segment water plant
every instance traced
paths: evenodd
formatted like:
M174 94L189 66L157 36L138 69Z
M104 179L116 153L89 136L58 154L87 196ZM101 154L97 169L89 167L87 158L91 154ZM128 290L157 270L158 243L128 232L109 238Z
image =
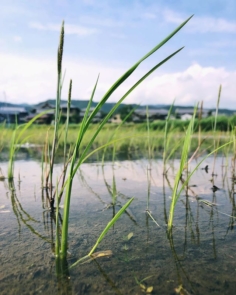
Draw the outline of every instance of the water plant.
M192 135L193 134L194 122L197 108L195 108L195 111L193 116L189 123L186 133L182 150L182 154L181 155L179 168L176 175L174 183L174 186L172 194L172 199L169 212L168 225L168 232L170 233L172 229L174 213L177 202L184 188L188 183L190 179L194 173L198 168L207 158L213 154L215 155L216 152L221 149L225 147L234 143L233 139L220 146L215 147L212 151L202 158L202 159L187 176L186 180L182 182L182 184L179 189L179 187L180 181L182 177L183 172L188 166L188 162L192 160L192 156L188 161L188 153L190 148Z
M60 108L61 92L63 84L62 73L62 61L63 57L64 39L64 22L63 20L61 28L60 39L57 54L57 87L56 102L54 120L54 133L53 138L51 155L50 160L50 168L49 173L46 180L47 184L50 177L51 185L52 187L52 183L53 169L56 150L56 146L58 142L58 129L60 118ZM52 188L51 190L51 199L52 197Z
M121 103L139 84L158 68L183 49L183 47L179 49L157 64L132 86L120 99L106 116L100 124L83 151L80 151L80 146L87 131L95 116L114 91L134 72L141 63L159 49L177 33L191 18L192 16L179 26L168 36L161 42L145 55L119 78L110 88L105 94L91 113L90 110L91 105L96 89L98 82L98 77L92 92L85 114L79 129L77 139L73 149L67 178L65 183L66 191L64 205L63 223L60 247L58 255L61 259L65 259L67 255L67 247L69 219L70 203L72 191L72 186L74 177L78 169L85 159L94 141L103 127ZM61 75L61 68L64 38L64 21L62 24L61 34L58 52L58 82L57 89L58 97L60 97L61 85L60 79ZM97 246L104 236L106 232L110 227L110 223L109 223L93 248L88 255L92 254ZM124 211L124 207L126 207L130 204L129 200L113 218L111 222L114 223ZM52 176L52 163L51 161L50 174ZM55 139L57 139L56 130L55 132ZM55 146L53 147L53 155L54 153ZM55 118L56 123L57 118Z
M218 114L220 100L221 96L222 87L221 85L219 86L218 95L216 109L215 113L214 124L213 130L214 140L214 148L215 150L217 145L216 138L216 130ZM214 157L213 171L212 174L214 177L215 164L217 153L218 152L215 152ZM218 143L219 145L219 141L218 139Z
M168 229L170 230L172 226L173 222L174 210L178 199L183 188L184 187L181 188L179 192L178 191L179 183L183 172L186 167L187 160L188 158L188 154L191 142L191 136L193 132L194 121L195 119L196 109L195 112L191 120L190 121L186 134L184 142L180 161L180 165L177 173L175 179L173 191L172 196L172 200L170 208L168 224Z
M9 151L8 171L8 179L11 180L13 179L14 175L14 164L16 153L19 149L29 138L29 136L25 137L25 133L36 120L46 112L42 112L33 118L28 122L24 124L20 125L17 124L17 121L16 123L13 131L12 134Z

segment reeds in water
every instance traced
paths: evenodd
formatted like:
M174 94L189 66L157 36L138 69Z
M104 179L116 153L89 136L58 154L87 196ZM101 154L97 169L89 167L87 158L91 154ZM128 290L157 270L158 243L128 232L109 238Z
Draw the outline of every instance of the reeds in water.
M120 99L99 125L97 129L92 136L85 149L81 151L81 144L87 131L95 116L114 91L133 73L142 62L158 50L176 34L191 18L190 17L178 27L168 36L161 42L145 55L119 78L108 90L92 112L90 112L90 108L98 83L98 78L94 87L83 119L79 129L77 139L72 150L72 155L69 166L68 175L65 182L65 187L66 191L65 195L64 206L63 222L59 255L60 259L65 259L67 255L68 235L70 204L72 192L73 179L77 171L86 158L93 143L105 124L113 114L126 97L142 82L152 73L158 68L174 56L184 48L182 47L157 64L132 86ZM61 35L58 52L58 73L57 96L57 108L60 101L61 89L61 68L64 38L64 21L62 24ZM113 218L111 222L109 223L100 236L97 242L88 255L92 254L111 226L111 224L114 224L122 214L127 207L129 206L133 199L129 200ZM58 137L58 114L56 110L54 137L54 139L50 168L50 177L52 181L53 164L55 155L56 145Z

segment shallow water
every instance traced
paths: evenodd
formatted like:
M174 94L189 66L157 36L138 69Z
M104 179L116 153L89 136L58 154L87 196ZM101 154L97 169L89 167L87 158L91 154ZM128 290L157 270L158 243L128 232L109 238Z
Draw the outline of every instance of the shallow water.
M144 294L148 287L153 287L151 294L210 294L234 294L236 286L235 221L236 215L235 196L235 179L232 179L232 163L219 157L216 162L213 176L213 158L209 158L203 163L190 180L188 190L183 191L177 205L175 212L173 234L170 239L166 233L166 224L175 174L178 166L178 159L171 163L166 176L163 176L162 162L158 160L149 162L148 160L111 162L105 164L104 168L100 163L86 164L82 165L74 180L69 229L69 250L68 265L87 254L108 222L119 209L131 197L135 198L125 214L121 217L99 246L97 251L112 250L113 256L103 257L69 269L67 276L57 278L54 254L55 230L55 219L48 209L45 193L41 188L41 170L40 163L33 161L17 161L15 165L15 191L9 189L7 180L0 182L0 294ZM116 205L112 205L112 187L115 183L117 191ZM7 163L1 162L0 166L5 175L7 170ZM55 177L59 175L62 168L59 163L55 169ZM189 168L190 172L198 162L192 162ZM213 185L220 189L212 192ZM134 234L131 238L127 238L130 233ZM208 172L203 168L209 166ZM150 210L152 217L146 212Z

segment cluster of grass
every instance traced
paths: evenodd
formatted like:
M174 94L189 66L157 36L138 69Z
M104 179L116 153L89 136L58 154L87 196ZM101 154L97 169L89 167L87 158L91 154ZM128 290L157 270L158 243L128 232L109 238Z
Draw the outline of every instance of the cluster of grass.
M231 117L223 116L218 116L217 120L216 129L218 131L226 132L233 129L236 124L236 116L229 116ZM212 132L215 120L215 116L210 116L212 117L204 118L200 120L196 118L194 121L194 124L193 131L196 132L198 131L200 125L203 132ZM189 124L189 120L183 121L185 120L179 120L175 119L177 120L170 120L169 124L168 125L168 131L175 130L176 132L180 132L186 130ZM153 130L163 131L165 127L165 121L155 121L151 123L150 124L150 129ZM136 129L143 129L145 128L145 124L139 124Z
M45 134L48 130L51 139L54 132L53 126L45 125L33 125L26 130L26 136L29 142L35 144L39 144L43 142L45 138ZM216 127L216 131L226 132L232 130L236 124L236 116L218 116L217 121ZM215 119L214 115L210 117L201 119L195 119L194 124L194 132L198 132L199 126L200 125L203 132L212 132L214 125ZM142 132L146 132L147 127L147 123L126 123L119 129L119 133L123 133L130 132L142 135ZM14 129L15 125L7 126L3 123L0 127L2 135L0 138L0 147L8 146L7 145ZM168 131L183 132L187 129L189 122L188 120L184 121L178 119L174 120L173 119L169 121L168 127ZM152 122L149 122L149 127L150 131L156 131L164 132L166 123L165 119ZM77 132L81 125L80 123L78 124L70 124L68 127L68 142L72 143L76 136ZM117 124L111 123L104 126L99 135L105 132L111 132L117 128ZM93 124L89 126L88 132L96 129L99 124ZM62 145L64 139L62 135L59 139L59 145ZM64 125L59 125L59 133L64 130Z
M44 171L44 158L48 168L45 179L45 187L49 192L48 196L52 213L56 214L56 263L59 274L65 268L67 256L70 206L74 178L81 164L97 152L112 148L113 160L117 151L124 151L143 150L147 151L148 159L152 158L154 154L158 150L162 153L165 167L170 157L180 153L180 166L175 178L167 230L171 231L173 222L175 206L182 191L195 171L205 158L232 143L232 131L235 125L236 117L229 118L218 117L203 119L195 119L196 109L193 117L189 122L177 120L170 120L170 112L166 121L149 122L147 108L147 124L123 124L119 126L110 124L106 124L119 106L130 93L153 72L183 49L182 47L157 64L130 88L120 99L98 125L92 124L93 119L111 95L136 69L142 62L154 53L167 42L189 21L191 17L184 22L166 38L143 57L122 75L107 91L95 108L91 111L92 102L98 83L98 78L95 84L83 119L80 124L69 126L70 106L72 91L72 81L70 81L68 96L68 109L67 118L64 125L60 125L60 110L61 92L64 79L62 75L62 63L64 40L64 21L61 30L57 61L58 65L57 97L56 104L54 126L40 126L33 126L33 120L21 127L16 126L12 129L4 130L4 138L1 138L1 145L4 146L4 139L7 143L11 137L9 164L8 179L14 179L14 160L17 149L23 144L28 141L37 145L41 145L44 152L42 159L42 171ZM78 260L74 265L92 256L94 252L109 230L126 210L135 198L130 198L113 217L99 236L95 244L85 257ZM212 150L198 164L189 175L186 181L181 185L181 176L184 170L188 168L189 153L193 152L192 158L198 154L205 147ZM53 174L56 157L61 154L63 158L64 167L61 176L56 180ZM64 194L64 200L63 221L60 232L59 228L59 206ZM116 203L116 185L113 179L112 194L112 203ZM206 139L202 139L205 131L211 131L210 138L211 144L209 145ZM227 143L220 142L217 130L226 131L226 136L220 138ZM218 110L221 88L220 87L217 105ZM147 211L150 216L149 205L147 203ZM194 132L198 132L198 136L194 138ZM54 200L56 209L54 213ZM212 134L214 138L212 143Z
M175 209L177 202L181 194L185 187L188 187L188 183L190 179L194 173L198 168L209 156L214 155L213 176L214 174L214 168L215 164L216 156L219 150L223 150L223 153L228 153L233 146L232 153L235 156L235 125L231 126L230 136L227 140L225 144L221 145L219 138L216 137L216 128L218 124L218 112L221 93L221 84L219 88L216 110L216 113L214 119L214 123L212 127L212 131L213 135L211 151L202 158L194 168L193 170L188 173L186 180L181 181L184 170L188 171L188 167L189 163L194 157L198 155L202 144L201 135L201 125L198 126L198 146L192 157L189 158L189 153L191 145L193 132L194 132L194 127L196 112L197 108L196 108L193 116L188 125L182 147L182 151L180 160L180 164L179 168L175 177L174 188L173 188L171 204L169 212L168 225L168 233L171 234L173 226L173 222ZM201 120L198 121L201 123Z
M104 160L110 160L111 158L109 152L113 152L114 144L117 155L136 155L142 155L146 158L149 149L154 157L162 156L163 150L166 149L164 140L165 134L165 126L160 130L155 128L159 124L154 122L149 124L149 130L147 135L147 125L143 123L138 125L130 123L121 125L117 131L117 124L106 124L93 142L89 150L92 151L107 144L111 139L116 142L107 146ZM52 147L52 140L54 132L53 128L51 126L39 125L33 125L25 131L25 135L22 144L28 142L35 145L35 148L30 151L32 155L40 159L41 155L44 151L45 134L47 134L49 148ZM68 130L65 132L64 125L59 127L59 136L57 144L57 152L55 156L55 161L64 161L65 149L65 134L66 136L66 146L68 150L73 145L77 138L78 130L82 125L69 125ZM207 152L212 148L212 137L217 139L221 145L230 139L230 132L229 123L227 131L217 131L213 133L213 127L209 131L205 131L204 122L205 119L200 122L201 128L201 135L204 140L201 148ZM171 150L175 148L176 142L181 140L185 135L185 131L189 123L189 122L184 121L180 123L184 125L180 128L173 126L173 121L169 120L166 132L169 134L168 149ZM0 138L1 149L5 150L9 150L9 145L15 129L2 128L4 136ZM88 127L80 146L82 149L86 148L91 138L99 125L97 124L93 124ZM194 132L192 136L192 143L190 148L190 152L194 152L198 145L198 133L199 125L195 119L194 126ZM219 116L216 127L221 125L221 118ZM101 160L100 155L102 155L104 151L100 151L96 157ZM177 148L173 156L180 156ZM214 119L211 119L211 127L214 126ZM161 125L166 124L165 121L160 121ZM20 131L16 131L17 135ZM174 140L170 140L171 136Z
M95 84L83 119L77 131L76 138L67 150L68 140L68 119L65 126L64 133L64 167L61 188L57 179L56 184L56 191L52 194L53 186L53 168L59 144L59 139L61 135L59 127L60 117L60 111L61 91L64 79L61 75L64 40L64 21L61 30L57 61L58 69L57 96L55 114L55 122L53 132L53 140L51 146L51 152L49 152L48 142L44 152L48 155L49 169L46 179L46 187L50 189L50 203L53 206L56 197L56 253L58 270L63 269L67 255L70 206L74 176L83 162L95 152L112 144L114 145L118 140L114 139L112 135L110 137L110 142L96 148L94 144L105 125L126 97L144 80L153 72L175 55L183 49L181 48L173 53L156 65L140 79L124 94L100 123L94 131L93 129L91 135L88 135L89 128L91 126L93 119L111 95L136 69L142 62L154 53L167 42L189 21L191 17L184 22L166 38L144 56L121 76L108 90L91 113L90 109L97 86L98 78ZM102 240L110 228L119 218L133 200L132 197L119 211L107 225L90 252L84 257L91 257L98 245ZM63 220L62 229L60 234L58 225L59 205L62 195L65 190ZM69 109L72 86L72 80L69 88L68 109ZM88 141L84 145L84 138L88 136ZM67 117L69 118L69 112Z

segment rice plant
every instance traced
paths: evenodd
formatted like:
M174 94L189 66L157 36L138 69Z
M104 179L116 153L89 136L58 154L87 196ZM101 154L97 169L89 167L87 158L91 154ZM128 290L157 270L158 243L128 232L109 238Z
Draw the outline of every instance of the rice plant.
M213 133L214 137L214 148L215 150L217 146L216 139L216 130L218 114L220 100L221 96L222 87L221 85L219 86L218 95L216 109L214 121ZM217 153L215 153L214 156L213 169L212 176L214 176L215 164L216 159L217 155ZM219 140L218 143L219 145Z
M219 150L225 147L234 143L234 141L232 140L220 146L218 146L205 156L202 159L194 168L191 173L189 173L185 181L183 181L182 185L179 189L179 186L182 174L188 164L188 154L190 147L191 143L191 139L193 132L194 123L196 112L196 108L194 114L190 121L185 137L180 161L180 165L177 173L175 178L173 191L172 194L172 199L169 212L168 225L168 232L170 233L173 225L173 221L175 208L178 200L184 188L188 183L190 179L194 173L198 168L207 158L213 154L214 154Z
M173 224L174 210L182 189L178 190L180 180L183 172L186 167L186 165L188 157L188 153L190 148L191 140L191 135L192 137L194 123L196 110L191 120L190 121L188 128L186 132L185 138L183 146L182 153L180 161L180 165L177 173L175 179L173 191L172 195L172 199L169 214L168 225L168 229L170 230Z
M71 267L73 267L80 263L86 259L87 259L91 258L94 253L96 249L103 239L111 227L117 222L120 217L125 211L132 202L134 199L135 198L131 198L115 215L108 223L100 235L92 248L88 254L71 265Z
M64 78L62 78L62 61L63 57L64 41L64 20L62 23L60 37L58 49L57 54L57 85L56 98L56 102L54 120L54 132L52 145L52 149L50 157L50 167L49 172L46 178L46 187L48 187L48 183L50 178L50 197L52 201L52 185L53 171L55 155L56 151L56 147L58 143L58 129L60 118L60 108L61 94L63 83ZM71 88L71 83L70 86Z
M65 193L63 220L61 243L60 244L60 258L65 259L67 255L68 234L70 203L72 191L73 179L78 169L85 159L94 141L106 123L113 114L124 99L144 80L154 71L183 49L183 47L179 49L157 64L132 86L120 99L114 106L99 125L97 129L92 136L89 142L83 151L81 151L80 147L86 133L95 116L104 104L116 89L134 72L141 63L159 49L175 35L191 18L192 16L179 26L168 36L161 42L145 55L119 78L108 90L94 109L90 114L90 108L97 86L99 77L98 77L92 92L85 114L79 129L77 139L73 149L67 178L65 182L66 194ZM58 101L60 100L61 82L61 68L64 39L64 22L62 22L61 35L58 52L58 78L57 93L59 98ZM88 254L91 255L104 236L106 232L111 226L107 226L95 246ZM112 220L113 224L117 220L124 211L123 207L115 216ZM50 171L51 179L52 177L52 168L55 146L54 142ZM57 140L57 126L55 125L55 140ZM56 124L58 118L55 118L55 124ZM130 202L125 205L129 206Z
M14 163L16 154L18 150L22 145L24 143L28 140L29 137L22 137L26 134L25 133L36 120L46 112L42 112L33 118L28 122L25 124L19 125L18 126L16 121L15 127L12 134L9 151L8 171L8 179L11 180L14 178Z

